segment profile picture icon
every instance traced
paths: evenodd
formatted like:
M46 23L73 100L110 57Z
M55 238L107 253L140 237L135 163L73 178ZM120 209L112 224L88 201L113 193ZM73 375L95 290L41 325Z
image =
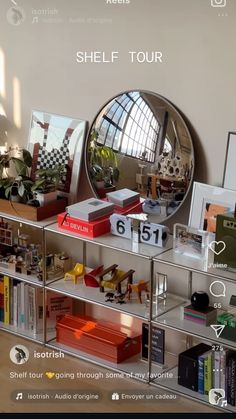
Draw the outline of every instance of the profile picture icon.
M21 345L16 345L12 347L10 351L10 357L11 361L17 365L21 365L26 363L29 359L29 351L25 346Z
M9 23L16 26L20 25L25 19L25 13L24 9L14 4L13 6L8 9L6 16Z

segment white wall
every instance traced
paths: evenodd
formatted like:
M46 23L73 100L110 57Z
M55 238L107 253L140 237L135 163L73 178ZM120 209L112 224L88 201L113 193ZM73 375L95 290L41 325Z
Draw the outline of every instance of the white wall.
M164 96L174 103L186 116L191 122L196 152L197 167L196 176L198 180L220 185L222 181L227 135L228 131L236 129L236 109L235 105L236 89L235 73L236 63L235 49L236 29L236 0L228 0L227 8L212 8L209 0L131 0L131 5L106 5L105 0L19 0L18 4L26 11L26 20L19 26L10 25L6 18L6 13L11 4L9 0L0 0L0 44L5 60L5 79L2 72L0 80L5 80L5 89L0 84L1 92L0 102L5 110L10 122L14 124L13 109L17 113L17 99L13 100L13 78L18 77L20 90L18 122L20 116L21 126L11 132L11 140L25 146L27 141L31 109L38 109L80 118L87 120L91 123L99 108L112 96L127 89L144 89L156 92ZM120 60L114 64L76 64L76 50L91 50L120 51ZM128 50L163 51L164 64L130 64L128 57ZM47 8L58 9L57 19L63 19L61 23L47 23L42 21L54 16L39 16L39 23L32 24L32 8L39 9ZM90 193L83 173L80 189L82 199ZM177 218L181 221L186 221L188 213L188 202ZM70 23L69 18L80 19L80 23ZM90 18L107 20L103 24L99 20L91 22ZM228 17L217 16L219 12L228 14Z

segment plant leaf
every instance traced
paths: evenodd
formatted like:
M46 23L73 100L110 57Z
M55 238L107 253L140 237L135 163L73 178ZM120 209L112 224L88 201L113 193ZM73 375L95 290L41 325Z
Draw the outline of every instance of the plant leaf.
M23 160L26 165L28 168L32 167L32 160L33 160L31 155L29 151L25 149L23 149Z

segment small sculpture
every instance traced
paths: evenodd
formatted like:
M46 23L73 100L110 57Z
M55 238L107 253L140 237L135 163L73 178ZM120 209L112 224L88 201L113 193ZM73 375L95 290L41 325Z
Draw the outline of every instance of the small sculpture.
M77 262L73 269L65 273L64 280L71 280L71 278L74 282L74 284L77 284L78 278L85 274L85 268L83 264Z
M142 304L141 294L143 290L144 292L145 290L147 298L149 299L149 281L145 282L144 280L140 280L138 283L134 284L128 284L128 300L130 300L130 296L132 292L133 291L137 293L139 303Z

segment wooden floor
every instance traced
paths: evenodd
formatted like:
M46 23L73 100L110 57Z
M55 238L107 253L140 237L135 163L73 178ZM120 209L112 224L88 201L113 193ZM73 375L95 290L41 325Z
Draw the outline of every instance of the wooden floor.
M0 343L1 347L0 368L0 412L76 412L176 412L217 412L216 410L203 404L195 402L186 398L180 397L173 401L136 402L116 401L112 401L109 397L112 391L123 392L130 391L141 392L149 389L154 391L154 388L133 380L120 378L93 380L75 380L65 379L57 380L54 378L50 380L45 376L45 372L49 370L62 373L79 371L84 373L87 372L93 373L102 371L104 376L108 371L107 370L79 360L73 357L67 356L63 359L55 359L49 360L33 359L33 351L44 352L50 350L32 342L20 338L11 334L0 331ZM40 401L29 402L17 401L11 397L11 393L16 391L37 390L64 390L68 392L76 390L97 391L102 392L102 400L98 402L87 402L79 403L63 402L51 403ZM9 358L9 353L12 346L18 344L23 344L29 349L31 357L25 365L15 365ZM10 379L10 372L21 372L25 371L30 372L44 372L44 377L38 380L34 379ZM155 388L156 393L162 394L166 392Z

